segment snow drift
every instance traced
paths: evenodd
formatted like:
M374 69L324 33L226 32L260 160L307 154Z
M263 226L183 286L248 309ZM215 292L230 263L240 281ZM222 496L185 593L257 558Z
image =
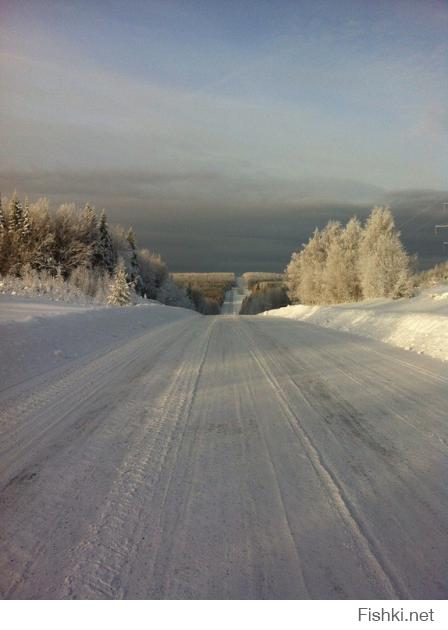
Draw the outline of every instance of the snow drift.
M2 390L34 376L56 368L61 368L64 363L70 363L85 356L104 352L132 338L136 338L152 329L163 329L179 322L184 322L200 316L193 311L184 308L167 306L154 302L125 307L94 307L56 303L41 298L29 299L19 297L0 295L0 338L1 342L0 357L0 381Z
M318 306L294 305L275 310L266 311L260 315L288 318L305 321L316 325L357 334L375 339L392 345L444 360L448 360L448 285L441 285L423 291L414 298L397 300L385 299L378 299L355 303L332 306Z

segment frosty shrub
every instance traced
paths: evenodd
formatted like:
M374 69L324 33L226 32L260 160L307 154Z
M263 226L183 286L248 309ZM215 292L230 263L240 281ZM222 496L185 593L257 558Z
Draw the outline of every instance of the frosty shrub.
M194 306L191 300L187 294L187 290L184 288L177 285L170 276L166 277L166 278L157 292L157 300L164 304L172 306L178 306L194 310Z
M440 263L435 266L434 267L416 274L414 278L414 282L416 287L431 287L439 284L443 284L448 283L448 261L446 262Z

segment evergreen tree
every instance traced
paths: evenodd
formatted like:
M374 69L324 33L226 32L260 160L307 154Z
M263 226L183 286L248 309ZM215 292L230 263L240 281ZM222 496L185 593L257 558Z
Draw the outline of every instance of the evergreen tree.
M129 278L133 285L136 291L139 295L143 295L144 290L142 281L140 275L140 271L137 253L136 241L133 229L130 227L127 234L126 239L128 243L130 250L130 265Z
M153 299L156 299L158 289L161 287L167 276L167 271L166 266L160 256L146 249L142 249L138 251L138 259L140 275L146 296Z
M83 242L90 245L96 242L98 235L98 223L96 213L94 208L88 202L81 213L79 229L80 233L80 237Z
M108 304L122 306L127 305L131 303L131 289L127 281L125 268L123 260L120 259L116 267L109 295L107 300Z
M8 228L11 233L17 233L21 229L23 221L23 213L22 206L15 191L10 201L9 208L9 223Z
M0 274L7 273L9 266L9 238L7 226L7 220L4 212L0 194Z
M27 243L31 235L31 225L29 207L29 202L26 196L23 211L21 231L21 236L23 243Z
M100 217L98 243L96 250L96 261L99 266L109 272L113 271L115 264L115 255L112 240L108 229L106 213L104 209Z
M4 232L6 231L7 227L6 218L3 209L1 194L0 195L0 236Z

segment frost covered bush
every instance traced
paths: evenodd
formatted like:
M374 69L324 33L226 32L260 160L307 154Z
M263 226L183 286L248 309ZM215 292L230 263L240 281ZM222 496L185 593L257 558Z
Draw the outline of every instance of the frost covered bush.
M179 306L194 310L194 306L191 300L188 296L186 289L177 285L171 277L167 277L157 292L157 300L164 304L174 306Z
M420 287L431 287L439 284L443 284L448 283L448 261L438 264L432 268L421 272L417 274L414 279L415 286Z
M110 275L102 275L96 272L83 268L76 269L68 279L64 279L60 271L54 274L45 270L39 271L26 265L19 276L10 274L0 277L0 293L30 296L45 296L55 301L100 304L105 304L110 280Z
M393 216L388 208L375 207L363 227L356 218L352 218L344 228L337 222L330 221L323 230L316 229L306 245L293 254L286 270L286 282L290 301L308 304L332 304L358 301L362 299L381 297L397 298L411 295L413 290L412 261L404 249L394 223Z

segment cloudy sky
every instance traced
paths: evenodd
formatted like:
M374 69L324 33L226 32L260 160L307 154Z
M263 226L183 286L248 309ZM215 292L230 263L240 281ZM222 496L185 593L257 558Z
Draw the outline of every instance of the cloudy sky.
M90 201L109 208L113 218L140 224L144 240L155 234L155 246L164 249L162 231L182 243L186 218L195 215L216 228L216 219L227 217L238 224L239 213L264 216L277 208L310 207L321 202L369 203L389 189L446 189L448 166L448 3L444 0L194 0L85 0L0 0L0 136L0 184L5 194L14 188L34 196L45 194L56 200ZM176 245L177 266L181 265L180 244Z

